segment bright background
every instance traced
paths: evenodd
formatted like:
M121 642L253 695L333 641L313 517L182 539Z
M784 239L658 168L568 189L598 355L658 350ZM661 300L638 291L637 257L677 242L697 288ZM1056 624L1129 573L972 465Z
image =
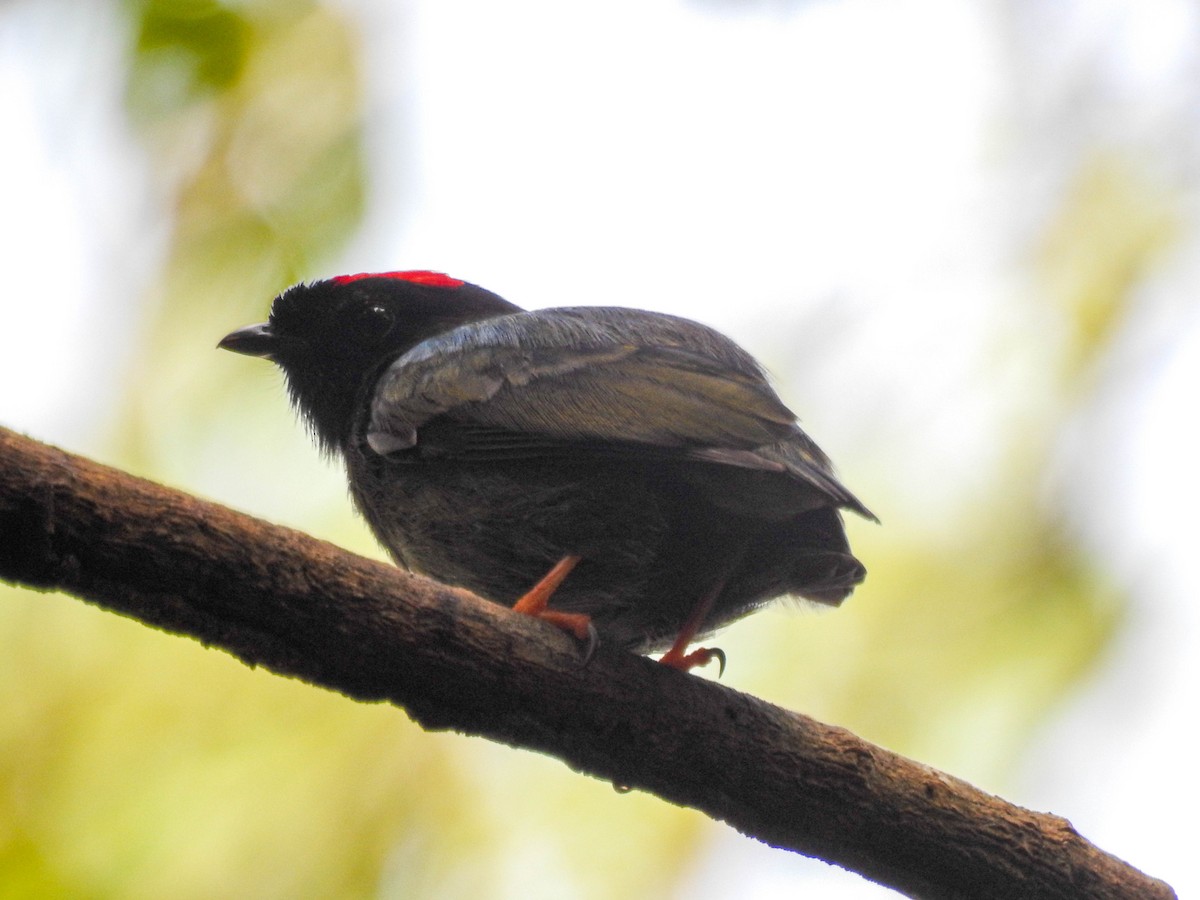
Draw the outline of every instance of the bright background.
M348 504L342 475L311 448L270 366L212 350L227 330L263 319L273 295L293 281L349 271L434 267L480 283L525 306L615 303L690 315L725 330L769 365L786 399L884 524L849 523L852 542L872 574L842 610L822 615L780 605L722 633L730 685L837 724L1028 806L1065 815L1094 842L1191 895L1200 891L1193 855L1199 672L1196 395L1200 380L1200 8L1182 0L951 3L946 0L712 0L299 2L16 0L0 6L0 424L378 556ZM395 709L357 705L62 597L0 587L0 896L77 897L889 897L855 876L751 842L693 812L576 775L554 760L458 736L422 733Z

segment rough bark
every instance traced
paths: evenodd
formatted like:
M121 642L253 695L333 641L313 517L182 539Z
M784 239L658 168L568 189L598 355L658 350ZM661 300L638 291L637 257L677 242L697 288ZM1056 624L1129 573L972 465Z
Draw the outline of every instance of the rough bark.
M1090 844L1064 819L1016 807L950 776L860 740L847 732L635 656L601 648L587 667L580 666L580 648L563 633L467 594L348 553L331 544L252 518L0 429L0 578L41 590L62 590L113 611L228 651L244 661L367 701L391 701L428 729L451 729L554 755L575 769L693 807L769 844L827 860L912 896L934 898L1168 898L1173 890Z

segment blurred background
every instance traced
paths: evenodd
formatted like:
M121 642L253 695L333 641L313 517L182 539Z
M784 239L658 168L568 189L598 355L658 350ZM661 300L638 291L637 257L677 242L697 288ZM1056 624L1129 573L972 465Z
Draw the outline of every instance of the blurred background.
M343 475L312 448L271 366L213 350L226 331L265 318L272 296L290 283L344 272L431 267L483 284L522 305L620 304L688 315L729 333L771 368L783 396L883 524L849 522L851 540L871 575L841 610L819 613L781 604L721 633L729 685L838 725L1027 806L1067 816L1088 839L1191 895L1199 890L1191 817L1200 795L1189 755L1199 724L1195 409L1200 373L1200 6L1183 0L994 0L711 0L304 2L10 0L0 5L0 424L379 557L348 501ZM455 735L422 733L396 709L356 704L66 598L0 586L0 897L500 897L892 897L854 875L749 841L697 813L575 774L555 760Z

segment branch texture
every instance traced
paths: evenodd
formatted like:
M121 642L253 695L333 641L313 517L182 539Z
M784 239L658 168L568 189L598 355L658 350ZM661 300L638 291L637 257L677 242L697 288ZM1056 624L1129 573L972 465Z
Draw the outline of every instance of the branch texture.
M572 768L693 807L769 844L828 860L912 896L934 898L1174 898L1173 890L1091 845L1065 819L1026 810L834 728L714 683L602 646L587 668L580 665L580 648L556 629L448 587L348 553L327 543L135 477L0 428L0 578L41 590L61 590L125 615L224 649L246 662L338 691L360 701L391 701L428 729L451 729L554 755Z

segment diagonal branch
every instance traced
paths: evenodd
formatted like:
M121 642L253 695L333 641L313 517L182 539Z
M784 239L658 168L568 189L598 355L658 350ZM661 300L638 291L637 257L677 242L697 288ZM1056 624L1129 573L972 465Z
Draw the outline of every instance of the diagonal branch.
M635 656L602 648L585 669L577 648L565 634L467 594L357 556L331 545L50 447L0 428L0 578L42 590L62 590L143 622L217 646L243 660L362 700L392 702L429 729L453 729L554 755L573 768L690 806L770 844L824 859L913 896L936 898L1169 898L1173 890L1086 842L1065 819L1021 809L952 777L862 741L850 733Z

